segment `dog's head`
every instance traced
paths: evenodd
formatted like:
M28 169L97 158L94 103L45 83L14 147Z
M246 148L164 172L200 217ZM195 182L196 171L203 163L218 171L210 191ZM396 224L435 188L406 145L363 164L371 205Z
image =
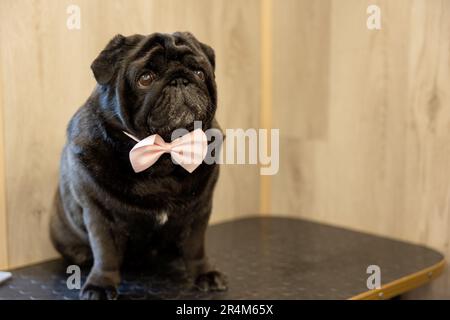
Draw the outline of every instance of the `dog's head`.
M192 34L185 32L179 32L172 34L155 33L148 36L138 35L128 36L116 35L94 61L91 66L100 90L104 96L104 105L117 115L126 130L141 138L156 133L169 140L174 129L182 128L192 130L194 126L194 121L201 121L204 129L208 127L213 119L216 109L215 58L213 49L197 40Z

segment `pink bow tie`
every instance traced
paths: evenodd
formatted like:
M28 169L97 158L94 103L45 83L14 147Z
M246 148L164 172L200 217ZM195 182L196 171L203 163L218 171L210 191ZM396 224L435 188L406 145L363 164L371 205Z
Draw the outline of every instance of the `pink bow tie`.
M170 143L166 143L160 135L156 134L152 135L140 140L128 133L124 132L129 137L138 142L132 149L129 154L130 161L134 171L137 173L145 170L153 165L163 153L170 153L173 161L180 165L186 170L191 173L203 162L207 152L207 138L205 133L200 129L196 129L176 139Z

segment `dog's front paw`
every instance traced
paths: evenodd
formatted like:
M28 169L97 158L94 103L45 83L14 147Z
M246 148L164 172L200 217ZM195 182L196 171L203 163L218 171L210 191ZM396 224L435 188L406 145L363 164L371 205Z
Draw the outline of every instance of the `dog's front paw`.
M118 271L103 271L93 267L83 287L80 292L79 297L82 300L113 300L117 299L118 295L117 288L120 281L120 276Z
M106 288L87 283L88 284L85 284L81 291L79 296L80 300L116 300L118 295L118 293L115 287L111 286L107 287Z
M195 281L195 286L198 290L206 292L209 291L223 291L227 290L227 283L225 275L224 275L218 271L212 270L214 271L209 271L205 273L198 275Z

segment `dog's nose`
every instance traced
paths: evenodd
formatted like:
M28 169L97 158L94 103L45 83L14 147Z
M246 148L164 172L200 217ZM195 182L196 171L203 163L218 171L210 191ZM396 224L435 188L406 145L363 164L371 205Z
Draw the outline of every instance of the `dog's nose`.
M175 86L182 85L186 86L189 82L186 78L182 77L178 77L180 78L173 79L170 83L170 85Z

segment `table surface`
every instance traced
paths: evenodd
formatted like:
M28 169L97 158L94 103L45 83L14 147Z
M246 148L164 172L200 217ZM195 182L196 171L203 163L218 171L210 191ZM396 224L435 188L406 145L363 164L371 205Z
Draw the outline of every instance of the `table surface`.
M216 293L203 293L193 290L183 282L165 275L125 272L119 291L119 299L339 299L383 297L388 298L422 284L434 278L442 271L444 264L443 256L435 251L425 247L298 219L284 218L259 217L243 219L219 224L210 227L207 234L207 248L211 262L227 275L229 284L229 291ZM14 277L0 285L0 299L77 299L79 290L68 290L66 284L66 264L60 259L10 271ZM380 266L382 289L369 291L367 287L367 268L370 264ZM82 278L84 282L86 274L84 270Z

